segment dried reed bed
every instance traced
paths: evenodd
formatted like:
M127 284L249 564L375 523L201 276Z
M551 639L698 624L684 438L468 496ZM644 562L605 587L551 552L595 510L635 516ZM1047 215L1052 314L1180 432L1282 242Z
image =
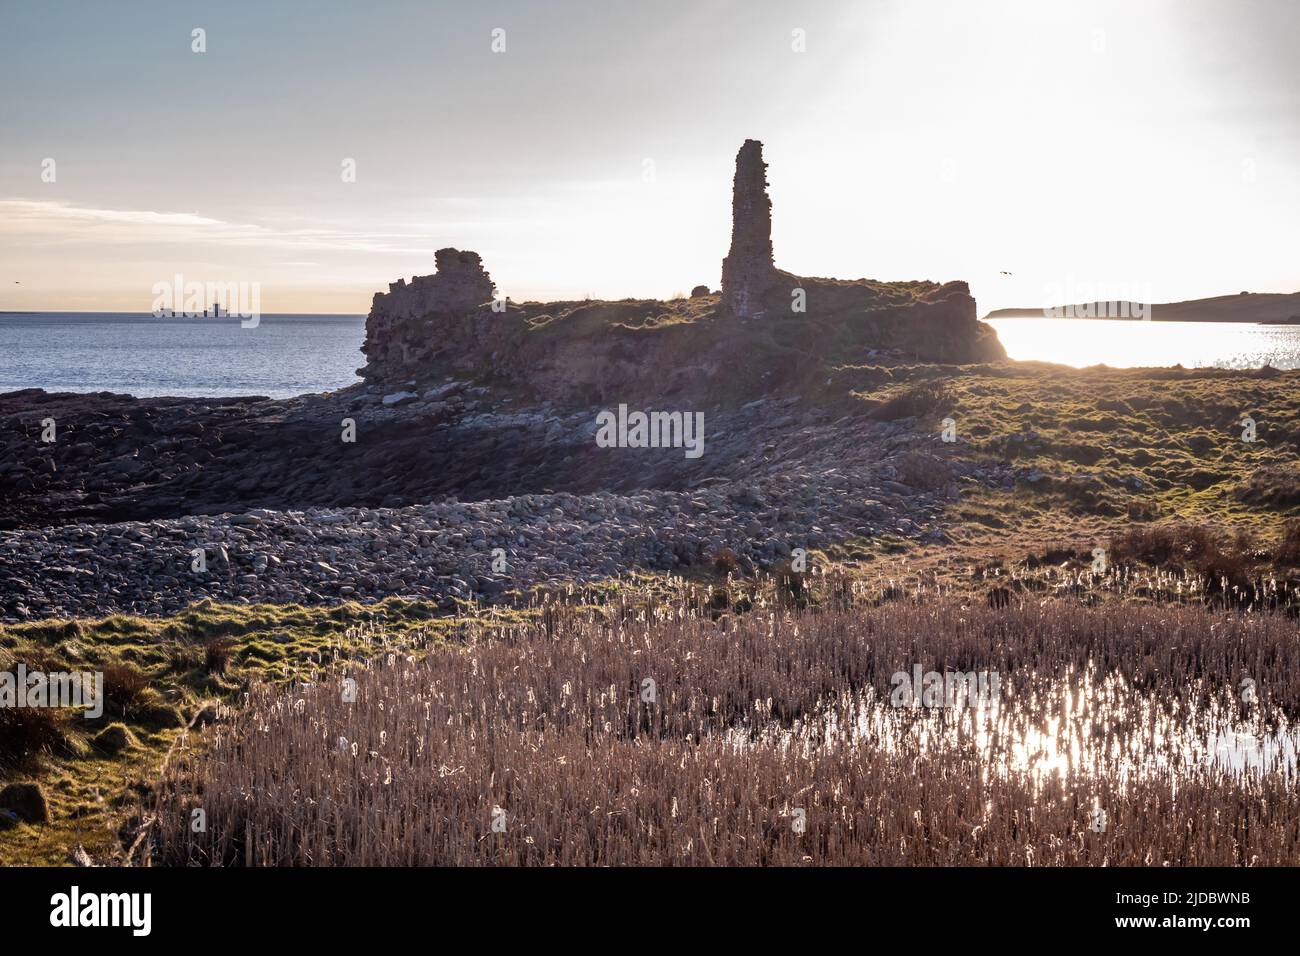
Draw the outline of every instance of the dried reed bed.
M887 865L1259 865L1300 863L1300 801L1292 761L1276 755L1244 773L1212 757L1213 744L1225 727L1287 739L1300 692L1298 627L1281 615L1220 613L1200 608L1083 607L1063 601L1000 610L947 599L805 610L759 606L742 615L695 613L698 602L685 595L620 601L606 609L549 607L535 623L499 629L470 643L387 657L354 674L358 699L346 703L339 682L255 692L231 723L217 727L203 752L174 763L160 791L155 862L185 865ZM918 663L928 670L990 670L1001 676L997 708L923 711L888 706L891 676ZM1255 701L1241 701L1241 680L1254 680ZM190 826L195 807L207 813L204 832ZM1106 828L1094 832L1096 809L1105 810Z

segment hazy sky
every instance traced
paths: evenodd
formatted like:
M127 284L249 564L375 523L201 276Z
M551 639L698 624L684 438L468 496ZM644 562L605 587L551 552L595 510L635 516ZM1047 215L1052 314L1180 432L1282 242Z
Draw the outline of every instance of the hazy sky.
M772 192L776 264L801 275L970 281L981 309L1106 297L1165 301L1241 291L1300 291L1300 4L1292 0L1118 0L1109 3L1018 0L543 2L58 2L2 1L0 17L0 309L150 309L153 283L171 280L260 282L262 311L362 312L391 279L433 272L433 250L447 245L479 251L502 292L515 298L665 296L717 282L728 242L732 163L746 136L764 141ZM191 52L193 29L205 29L207 53ZM505 52L492 52L493 28L505 30ZM343 182L343 160L356 160L356 182ZM55 182L41 180L45 159L54 159Z

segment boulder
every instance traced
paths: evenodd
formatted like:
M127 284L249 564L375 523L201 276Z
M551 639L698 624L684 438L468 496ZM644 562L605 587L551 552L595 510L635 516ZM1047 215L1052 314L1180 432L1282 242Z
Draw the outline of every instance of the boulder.
M10 811L19 821L37 824L48 824L50 820L49 806L43 791L37 783L17 782L9 784L0 790L0 811Z

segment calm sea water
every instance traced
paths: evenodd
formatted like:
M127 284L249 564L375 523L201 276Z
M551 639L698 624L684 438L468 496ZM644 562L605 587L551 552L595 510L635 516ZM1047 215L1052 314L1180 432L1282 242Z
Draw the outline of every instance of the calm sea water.
M354 371L365 362L359 349L364 339L364 316L266 315L256 328L243 329L237 319L159 319L148 315L120 313L0 313L0 392L31 387L68 391L115 391L141 396L187 396L264 395L276 398L339 389L358 380ZM1300 368L1300 327L1229 323L1193 323L1023 318L991 320L1011 358L1046 361L1072 365L1226 367Z
M261 395L278 398L337 389L359 381L354 371L363 364L364 316L312 315L263 315L257 328L243 328L236 319L164 319L145 314L111 313L0 313L0 392L31 387L74 392L111 391L140 396L214 396Z
M1187 367L1255 368L1270 365L1279 369L1300 369L1300 326L1231 323L1167 322L1097 319L1005 318L990 320L1011 359L1044 361L1079 367L1101 364L1116 367L1165 366L1180 364Z

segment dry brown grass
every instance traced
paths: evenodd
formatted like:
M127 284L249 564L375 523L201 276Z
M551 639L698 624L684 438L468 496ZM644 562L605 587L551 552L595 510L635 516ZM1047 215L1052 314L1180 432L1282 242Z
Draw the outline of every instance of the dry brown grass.
M870 418L886 421L912 417L934 417L951 412L957 399L944 381L922 381L905 386L871 409Z
M107 703L121 713L132 714L145 706L149 697L150 685L149 676L133 664L114 662L103 667L104 691Z
M235 653L237 646L233 640L227 637L219 636L210 639L204 643L204 670L210 674L225 674Z
M1218 532L1203 524L1183 522L1133 526L1110 540L1110 556L1112 561L1188 573L1197 580L1197 587L1207 600L1218 603L1261 606L1279 604L1278 595L1271 592L1279 570L1295 565L1300 555L1300 521L1286 522L1278 540L1274 542L1256 536L1247 528L1239 528L1231 533Z
M897 457L895 464L898 480L907 486L926 491L936 491L946 488L953 480L952 471L949 465L942 459L929 454L912 452L902 454Z
M65 749L69 738L68 721L64 711L54 708L0 707L0 772L28 767L43 755Z
M1293 519L1285 523L1279 540L1272 555L1273 561L1280 566L1289 567L1300 567L1300 519Z
M215 728L206 755L175 763L161 788L155 861L164 864L328 865L429 864L629 865L974 864L1038 865L1293 864L1300 860L1300 796L1280 763L1238 773L1210 758L1221 733L1288 734L1300 695L1296 624L1277 614L1227 614L1194 607L1083 609L1065 600L996 608L942 597L863 607L846 584L835 599L805 610L762 603L750 614L713 616L700 598L626 600L604 609L551 607L534 623L502 629L489 639L414 655L392 655L357 673L358 700L345 703L337 683L257 692L231 725ZM966 709L923 712L887 707L892 675L918 663L928 670L988 670L1001 674L1002 700L994 716ZM1255 682L1258 700L1242 703L1237 690L1246 676ZM193 808L207 811L207 831L191 832ZM1089 828L1095 806L1108 814L1105 833ZM1034 736L1057 721L1055 745ZM504 833L492 830L494 809L504 810ZM647 677L654 681L654 701L643 700Z

